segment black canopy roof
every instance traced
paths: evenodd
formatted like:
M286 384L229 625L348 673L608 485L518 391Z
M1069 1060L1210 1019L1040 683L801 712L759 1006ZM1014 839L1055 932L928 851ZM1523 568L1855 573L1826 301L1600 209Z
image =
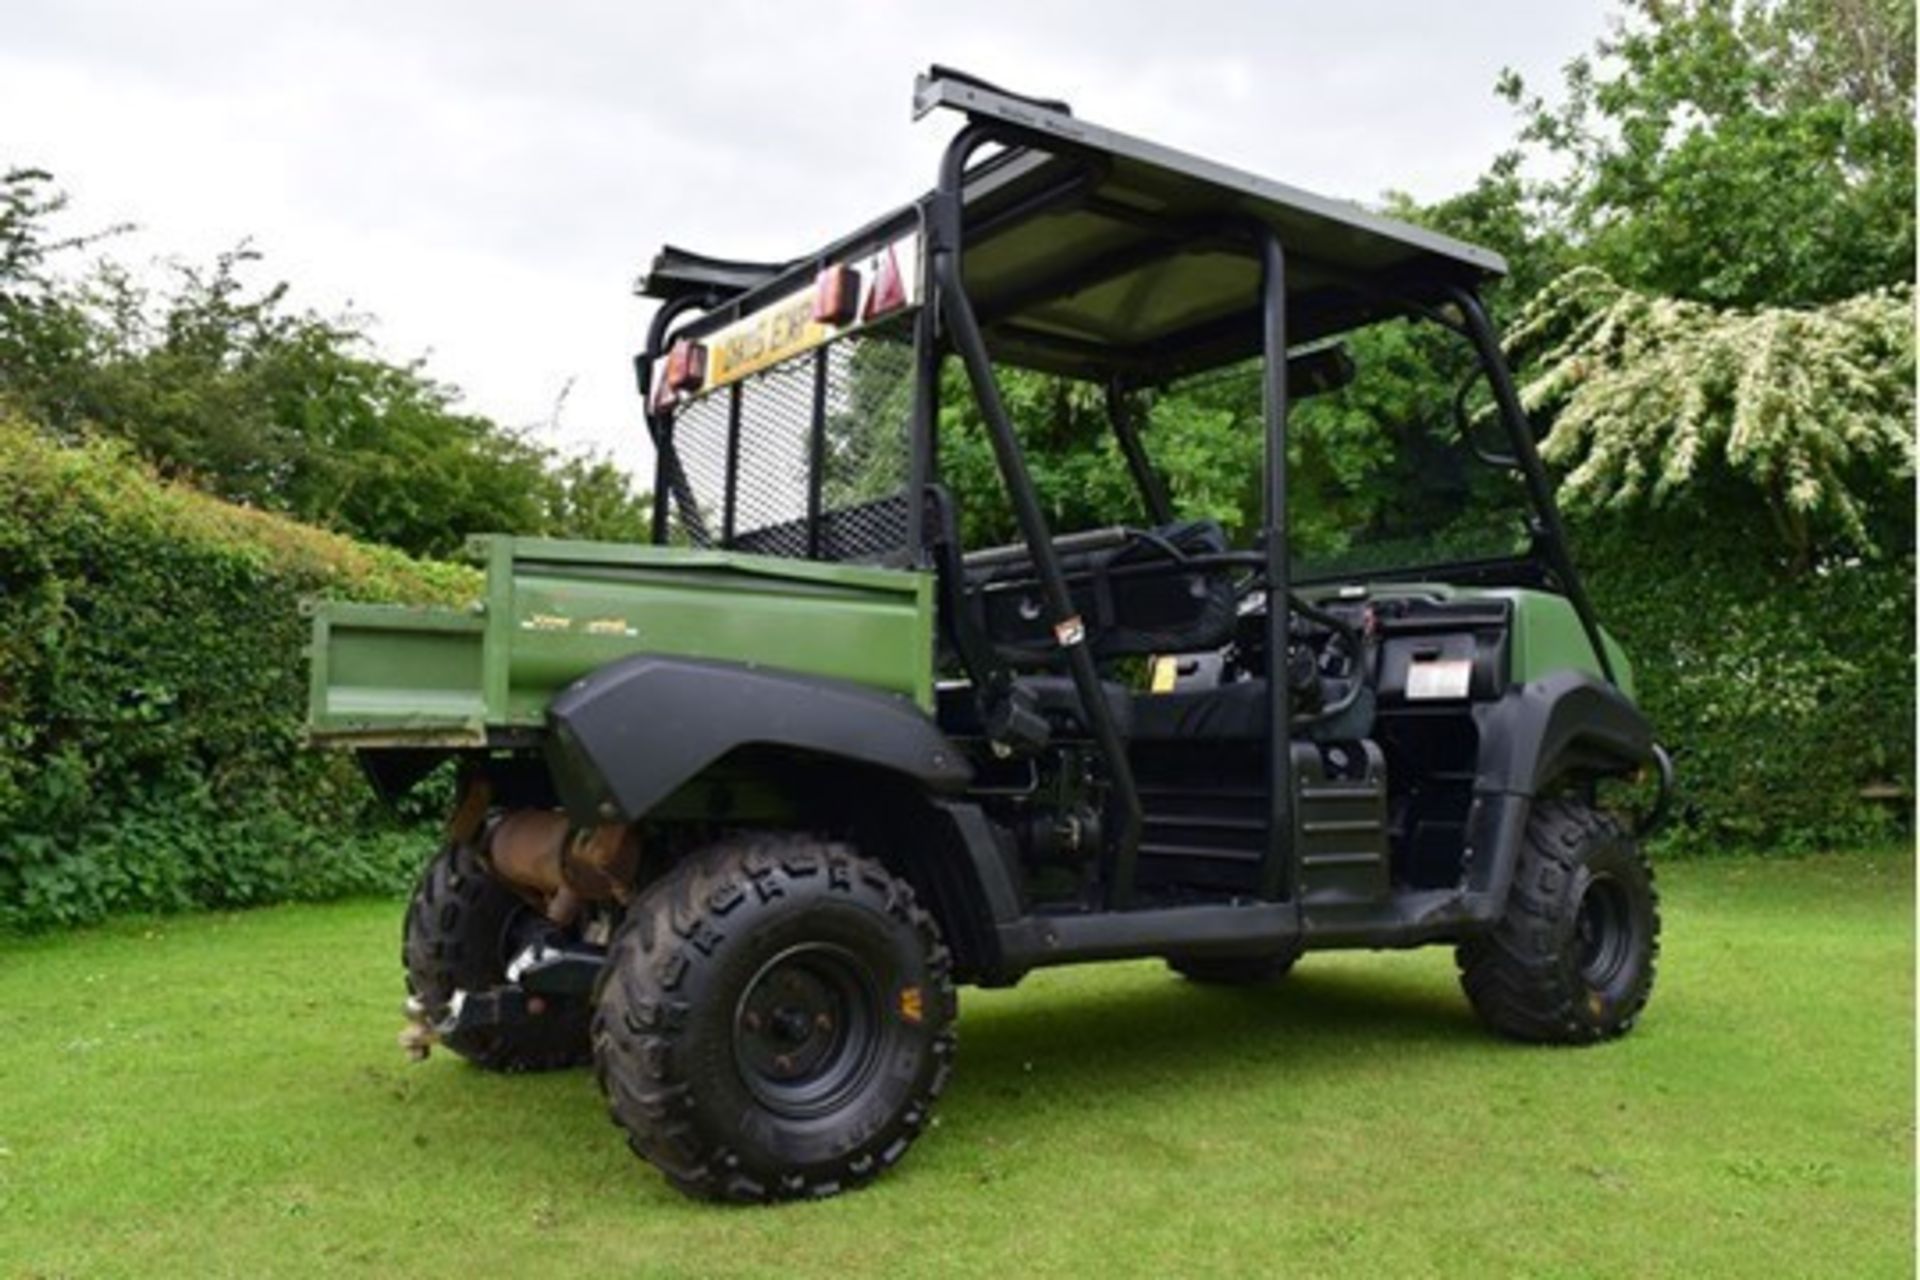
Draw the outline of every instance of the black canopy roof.
M945 107L1004 128L1013 144L970 169L966 185L966 286L996 361L1068 375L1150 384L1243 358L1259 350L1259 268L1249 231L1261 223L1274 228L1286 250L1290 336L1303 344L1418 304L1443 305L1454 287L1474 288L1507 269L1500 255L1469 243L1087 122L1070 114L1065 104L1017 96L960 73L937 67L915 83L915 116ZM712 286L750 308L757 293L775 294L864 232L819 255L785 264L720 263L668 248L641 282L641 293L662 298ZM901 209L872 225L895 225L911 211Z

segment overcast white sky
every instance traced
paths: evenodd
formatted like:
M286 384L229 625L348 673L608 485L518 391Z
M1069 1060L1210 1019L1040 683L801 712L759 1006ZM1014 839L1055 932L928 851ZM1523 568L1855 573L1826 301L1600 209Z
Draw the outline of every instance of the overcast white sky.
M927 187L952 118L909 123L912 75L939 60L1020 90L1068 98L1083 117L1328 194L1371 201L1390 186L1432 199L1465 187L1512 136L1513 120L1490 86L1504 64L1543 84L1604 29L1603 0L1362 0L1297 2L883 3L879 0L604 2L267 3L207 0L0 0L0 164L50 168L75 198L75 227L131 220L143 230L112 250L127 259L208 256L249 236L307 306L371 311L388 355L426 355L434 374L463 388L468 405L511 425L545 423L569 379L574 390L548 443L607 451L631 469L648 459L629 367L648 309L629 294L632 278L663 241L722 256L783 258L807 251Z

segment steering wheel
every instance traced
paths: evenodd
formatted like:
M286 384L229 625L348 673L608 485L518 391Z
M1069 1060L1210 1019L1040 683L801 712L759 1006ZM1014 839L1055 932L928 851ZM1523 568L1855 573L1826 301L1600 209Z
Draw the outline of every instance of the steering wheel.
M1324 678L1346 684L1345 691L1317 711L1292 717L1292 727L1309 726L1330 721L1344 713L1357 703L1371 676L1375 648L1365 632L1338 616L1308 603L1296 595L1288 594L1289 613L1326 628L1345 652L1349 676ZM1274 678L1273 660L1269 658L1269 678Z

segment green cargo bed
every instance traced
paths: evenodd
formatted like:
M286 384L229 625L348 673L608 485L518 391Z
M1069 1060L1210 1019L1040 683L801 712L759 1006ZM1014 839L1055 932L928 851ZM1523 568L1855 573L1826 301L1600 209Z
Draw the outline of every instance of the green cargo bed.
M677 548L488 536L471 545L486 567L485 595L465 610L323 602L314 605L308 731L314 741L344 745L482 746L540 727L550 698L572 681L619 658L642 652L738 663L842 679L907 696L929 710L932 702L932 579L924 572Z

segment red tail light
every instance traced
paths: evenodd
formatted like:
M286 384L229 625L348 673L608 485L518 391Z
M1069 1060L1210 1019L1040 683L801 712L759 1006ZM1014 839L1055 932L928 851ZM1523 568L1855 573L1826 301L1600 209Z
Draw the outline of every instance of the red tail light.
M705 379L707 364L705 346L683 339L675 342L668 353L665 381L666 390L676 393L697 390Z
M851 322L859 311L860 277L858 271L847 264L836 264L823 269L817 278L811 314L814 321L839 326Z
M902 308L906 303L906 290L893 245L889 245L885 251L876 280L867 300L862 319L869 321Z

